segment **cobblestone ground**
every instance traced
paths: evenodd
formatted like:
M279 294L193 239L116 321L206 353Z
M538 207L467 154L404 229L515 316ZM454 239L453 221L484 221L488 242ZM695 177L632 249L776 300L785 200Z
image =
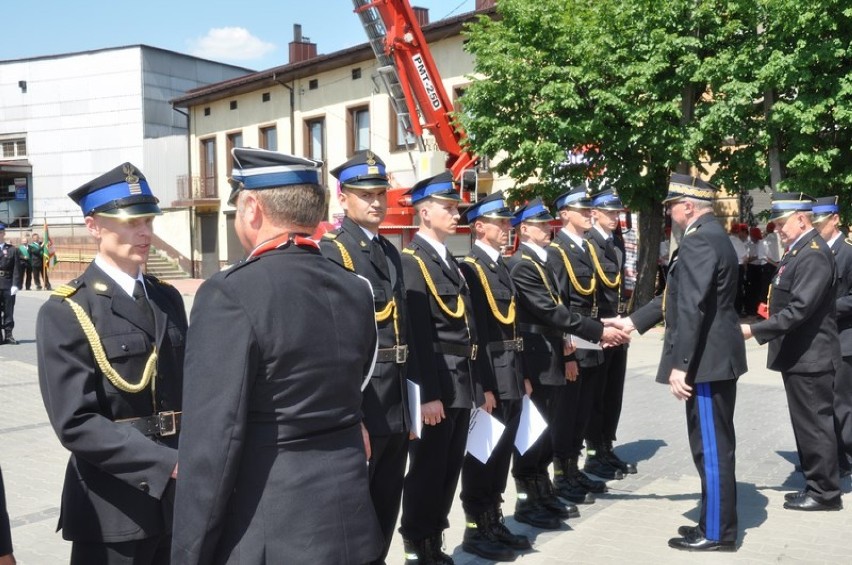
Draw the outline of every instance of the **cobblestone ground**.
M766 350L751 341L748 346L750 372L740 380L736 412L740 550L735 554L686 554L667 548L666 539L675 535L678 526L696 521L700 484L689 455L682 402L675 401L666 387L653 382L661 344L661 330L655 330L635 339L630 351L624 406L617 449L621 457L639 462L639 473L620 481L610 481L610 494L601 496L595 504L581 507L582 518L573 519L559 532L541 532L513 522L514 491L507 492L504 509L509 527L533 537L535 549L516 560L523 564L592 563L664 564L669 563L843 563L852 555L852 509L829 513L800 513L782 510L783 494L801 487L804 481L794 470L796 455L780 374L765 370ZM35 340L35 315L48 293L24 290L18 297L16 312L18 346L0 345L0 393L6 410L0 411L0 462L4 475L16 557L21 565L50 565L67 563L70 547L54 530L59 512L60 492L67 456L47 422L37 383ZM452 526L445 534L446 549L459 565L488 562L462 552L460 546L464 523L460 505L456 504L450 517ZM397 565L403 563L401 541L396 535L387 563ZM843 491L850 492L850 479L843 480Z

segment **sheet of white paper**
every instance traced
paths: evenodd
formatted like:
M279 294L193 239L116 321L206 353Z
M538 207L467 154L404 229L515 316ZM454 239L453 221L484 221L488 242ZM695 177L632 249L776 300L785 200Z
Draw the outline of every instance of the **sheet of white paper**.
M407 389L408 395L409 413L411 421L412 430L417 437L420 438L422 430L421 402L420 398L420 386L412 381L407 379Z
M480 408L476 408L471 415L466 449L468 453L483 463L487 463L490 456L497 444L505 428L503 424L486 411Z
M532 446L545 431L547 427L547 423L528 395L524 395L522 402L522 411L520 419L519 428L515 440L515 446L522 456Z
M579 349L596 350L601 350L602 348L599 343L593 343L573 335L570 336L571 340L575 347Z

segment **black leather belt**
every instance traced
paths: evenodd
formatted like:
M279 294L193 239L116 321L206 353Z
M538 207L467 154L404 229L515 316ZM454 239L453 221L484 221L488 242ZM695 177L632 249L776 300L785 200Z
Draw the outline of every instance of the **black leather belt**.
M147 436L159 436L163 437L175 435L180 431L181 425L182 412L178 411L165 411L148 417L144 417L116 420L116 423L127 424L135 428Z
M523 332L541 335L552 338L559 339L563 339L563 332L558 329L546 326L535 324L519 323L518 328Z
M12 271L8 271L0 270L0 277L11 277L13 273Z
M406 362L408 355L408 345L401 345L399 346L395 346L388 348L382 348L378 349L376 363L388 362L393 362L399 364L403 364Z
M492 352L509 351L523 351L523 338L519 338L514 340L509 340L490 342L486 345L487 350Z
M477 349L477 345L464 345L441 342L433 343L433 352L440 353L462 357L467 357L472 360L476 360Z
M590 308L583 308L571 306L570 308L572 313L576 313L582 316L596 318L598 315L598 307Z

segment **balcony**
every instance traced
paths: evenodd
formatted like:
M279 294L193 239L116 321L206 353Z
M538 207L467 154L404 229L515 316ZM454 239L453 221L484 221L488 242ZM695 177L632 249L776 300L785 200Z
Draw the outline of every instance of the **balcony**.
M221 203L218 193L216 177L207 177L183 175L177 176L177 200L172 202L172 207L179 208L184 208L191 207L211 211L215 211L219 210Z

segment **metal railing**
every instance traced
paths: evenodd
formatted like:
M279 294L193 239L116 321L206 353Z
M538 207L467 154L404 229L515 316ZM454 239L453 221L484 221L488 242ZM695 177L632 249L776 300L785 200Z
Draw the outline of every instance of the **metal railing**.
M177 178L177 192L179 200L187 200L217 198L219 197L217 188L216 177L204 177L193 175L179 175Z

